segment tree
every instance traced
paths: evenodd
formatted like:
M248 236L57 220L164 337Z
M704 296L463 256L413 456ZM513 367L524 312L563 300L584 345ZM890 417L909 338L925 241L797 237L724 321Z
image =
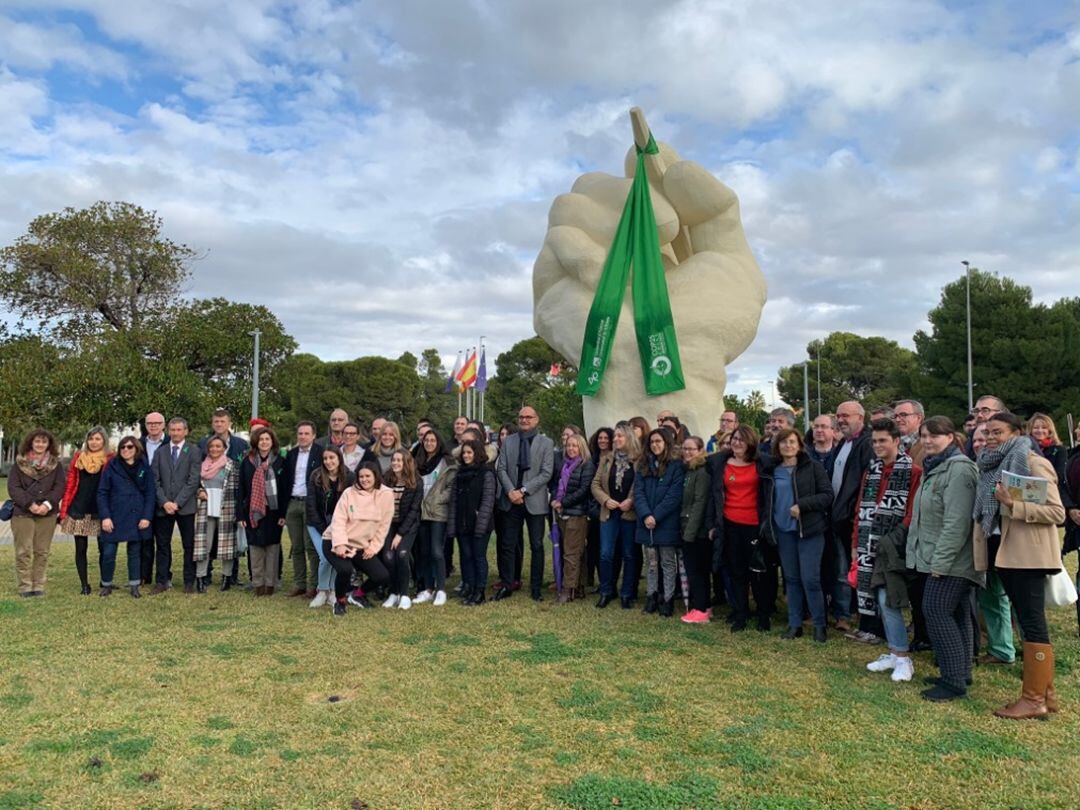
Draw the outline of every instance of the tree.
M724 410L730 410L736 413L740 424L745 424L752 427L760 434L763 429L768 417L764 395L758 390L752 390L745 398L741 398L734 394L724 394Z
M1050 306L1033 303L1031 289L1005 277L973 269L971 273L972 353L974 398L989 394L1000 397L1012 411L1025 416L1039 410L1055 416L1062 431L1065 412L1075 412L1080 403L1080 358L1080 299L1063 299ZM944 287L939 303L929 314L930 332L919 331L914 336L919 365L918 390L928 411L960 418L967 411L966 298L967 278L963 276Z
M0 299L23 318L54 319L58 317L78 320L93 318L120 332L138 331L143 318L173 304L188 276L187 264L196 257L193 250L161 236L161 219L155 214L127 202L99 202L84 210L66 208L62 212L40 215L29 224L28 232L0 251Z
M494 425L504 422L515 422L517 413L523 404L529 404L537 408L543 431L554 434L567 424L583 425L581 398L574 391L578 370L563 357L552 349L538 335L526 340L520 341L497 357L497 373L490 381L486 402L487 420Z
M833 332L822 341L812 341L808 346L810 383L809 387L811 415L817 415L817 370L814 363L820 363L822 412L834 412L841 402L855 399L868 408L890 403L903 396L912 396L917 365L914 353L883 337L863 337L847 332ZM799 363L778 370L778 390L781 398L801 411L804 406L803 365Z
M457 396L444 392L448 373L442 365L441 357L437 349L429 348L422 351L417 368L421 381L421 400L420 417L429 419L442 436L449 436L452 428L452 423L457 414Z
M23 333L12 335L0 325L0 392L0 425L5 431L9 442L22 432L35 426L51 426L50 414L54 398L54 381L53 371L59 362L59 353L55 347L37 335Z

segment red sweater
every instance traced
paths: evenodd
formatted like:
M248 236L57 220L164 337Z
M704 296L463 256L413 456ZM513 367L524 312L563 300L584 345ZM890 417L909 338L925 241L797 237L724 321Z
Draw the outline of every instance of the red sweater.
M743 525L759 525L759 518L757 505L758 491L758 478L756 465L752 463L744 466L737 466L729 462L725 466L723 483L725 496L724 501L723 514L725 521Z

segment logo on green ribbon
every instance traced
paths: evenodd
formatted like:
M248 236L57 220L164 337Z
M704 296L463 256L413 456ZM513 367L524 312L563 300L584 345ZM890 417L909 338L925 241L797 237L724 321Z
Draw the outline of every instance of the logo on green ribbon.
M631 283L635 328L646 393L651 396L677 391L685 388L654 212L645 167L645 154L657 155L659 150L650 133L646 148L637 147L637 159L633 182L608 253L587 320L583 342L577 392L584 396L596 396L609 360L628 279Z

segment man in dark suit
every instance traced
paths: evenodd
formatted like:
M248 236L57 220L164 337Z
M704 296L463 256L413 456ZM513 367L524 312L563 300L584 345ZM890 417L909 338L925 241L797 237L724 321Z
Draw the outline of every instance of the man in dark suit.
M185 594L194 592L196 567L193 558L197 494L200 486L202 454L197 447L186 441L189 430L187 420L174 416L168 423L169 443L161 446L155 454L151 467L154 475L157 495L157 510L154 522L154 531L157 560L157 576L153 594L163 593L171 587L172 535L175 527L180 531L183 549L183 577Z
M145 430L140 440L148 464L152 464L153 458L160 447L168 444L168 438L165 432L166 420L163 414L158 412L150 412L144 418ZM142 584L149 585L153 583L153 576L155 553L155 545L150 542L142 542L140 550L140 567Z
M238 468L249 448L248 442L242 438L232 433L232 426L231 415L227 409L219 408L213 412L211 420L212 432L199 441L199 449L205 458L207 444L210 438L216 435L226 443L226 456L233 461L234 465Z
M531 548L530 589L532 600L541 601L542 593L546 517L549 511L549 482L554 472L554 446L552 440L538 432L539 418L535 409L525 404L518 413L519 431L507 437L496 463L496 472L500 488L498 509L505 513L505 529L497 550L499 580L493 598L499 600L510 596L521 535L527 526Z
M293 588L288 595L292 597L306 596L311 599L317 593L319 557L306 531L306 496L311 475L322 463L323 446L315 441L315 424L309 421L300 421L296 428L296 444L286 454L283 481L283 491L289 498L285 516L286 526L291 540L290 557L293 567Z
M869 428L865 423L865 409L858 401L840 403L836 416L842 440L833 453L832 485L835 494L831 514L834 559L833 608L837 629L846 632L851 630L851 615L853 591L848 583L847 576L851 563L853 530L863 475L873 457Z

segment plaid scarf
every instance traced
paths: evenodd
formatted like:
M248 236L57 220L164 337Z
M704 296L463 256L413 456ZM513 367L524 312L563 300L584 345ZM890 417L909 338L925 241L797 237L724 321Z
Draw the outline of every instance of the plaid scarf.
M258 463L252 481L249 510L250 528L257 528L259 522L267 515L268 507L267 480L272 473L270 469L270 459L269 454L265 459ZM252 458L257 461L257 456Z
M978 457L977 462L980 474L972 517L979 522L985 536L989 537L993 532L1000 514L1000 504L994 496L994 491L1004 469L1025 476L1030 475L1028 456L1032 449L1032 443L1027 436L1019 436L1008 440L995 449L984 448Z
M893 465L882 493L884 462L876 457L870 464L858 511L858 533L856 554L857 564L857 589L858 613L865 615L876 615L878 611L877 598L871 583L879 540L903 522L906 512L912 477L912 459L905 453L901 453Z

